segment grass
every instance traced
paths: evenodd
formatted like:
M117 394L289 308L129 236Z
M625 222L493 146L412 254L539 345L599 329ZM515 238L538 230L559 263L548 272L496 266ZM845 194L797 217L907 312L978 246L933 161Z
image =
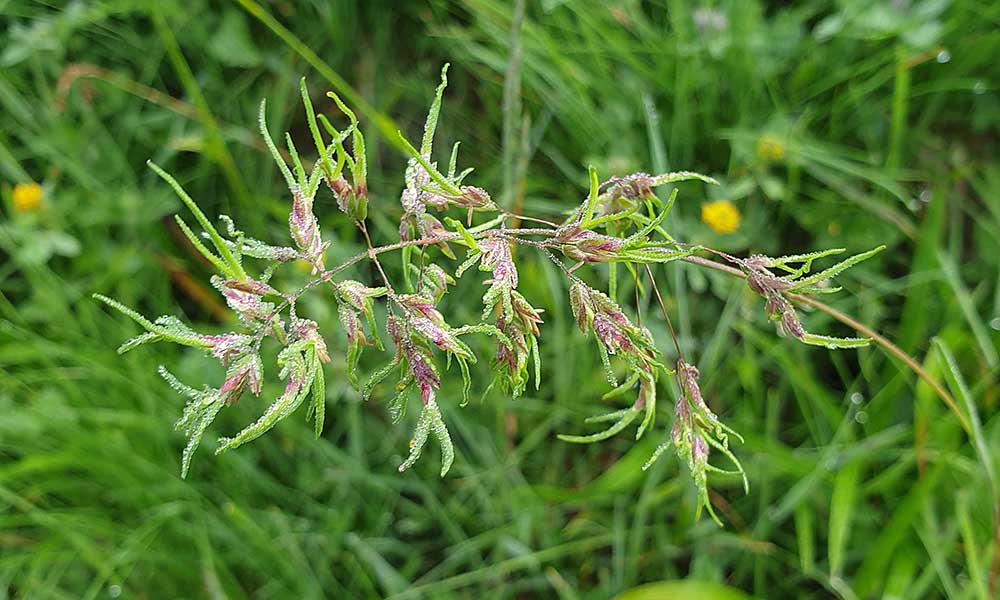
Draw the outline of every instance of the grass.
M1000 442L997 350L1000 339L1000 164L995 159L1000 8L968 0L915 3L907 18L864 3L811 0L791 9L760 2L720 2L712 10L686 2L527 2L523 22L501 1L312 3L255 2L170 4L151 12L143 2L71 2L60 11L30 0L0 2L0 113L0 415L0 598L194 597L608 598L644 583L682 579L722 583L758 598L989 598L997 575L995 470ZM436 459L398 475L410 427L391 425L381 396L363 405L346 383L342 353L329 365L327 430L317 441L304 418L293 417L262 439L221 457L197 456L187 480L179 479L182 436L171 429L182 403L154 373L160 361L190 380L216 381L216 369L196 355L163 346L117 356L113 351L136 327L89 300L93 292L111 295L147 314L178 314L211 329L224 327L202 265L168 215L181 208L168 187L143 165L148 158L169 169L209 215L233 213L254 237L280 239L287 209L279 177L255 131L258 102L266 96L270 126L309 141L299 105L298 80L304 74L315 92L329 85L355 107L368 126L373 236L393 240L404 157L393 144L395 129L417 133L444 61L452 64L439 134L443 149L461 139L463 160L477 167L477 181L528 215L558 216L586 195L588 162L605 174L688 168L716 176L721 188L683 187L670 229L732 253L787 253L829 247L890 249L851 271L833 305L892 340L955 398L973 434L904 363L876 348L831 352L778 339L763 320L760 304L735 278L684 263L654 269L712 408L747 437L735 450L749 473L749 496L735 479L718 481L713 493L726 528L693 518L697 497L680 465L665 456L645 474L639 468L658 440L633 445L626 435L586 448L555 439L598 411L605 386L596 352L575 333L559 276L547 262L527 262L520 271L524 293L545 308L544 386L512 403L496 396L457 409L458 386L441 394L459 456L447 479L438 479ZM699 220L701 194L736 202L744 219L736 234L716 235ZM330 263L364 248L328 198L316 210L335 239ZM30 179L45 187L42 207L28 214L12 209L12 185ZM211 438L232 433L261 409L245 399L218 420ZM336 338L335 311L318 296L306 309ZM819 311L803 316L809 329L851 334ZM451 312L476 319L478 297L450 297ZM645 322L661 340L669 339L647 298L640 300ZM757 145L766 134L783 143L782 156L762 157ZM337 114L325 98L316 109Z

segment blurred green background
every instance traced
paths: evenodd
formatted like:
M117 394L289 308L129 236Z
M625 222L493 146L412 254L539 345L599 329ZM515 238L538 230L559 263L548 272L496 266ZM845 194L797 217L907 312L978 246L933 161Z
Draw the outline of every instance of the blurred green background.
M1000 556L989 475L1000 452L997 381L1000 316L1000 167L995 156L1000 119L1000 3L973 0L707 1L531 1L522 12L500 0L445 2L241 0L0 2L0 598L609 598L738 598L735 588L757 598L991 598ZM337 115L319 92L335 88L362 112L370 148L371 213L377 242L395 241L404 158L380 133L375 120L417 137L444 61L452 64L438 140L442 150L461 139L463 164L478 168L471 180L532 214L557 217L584 197L589 163L603 175L694 169L718 177L721 187L686 184L667 224L676 237L734 253L789 253L838 246L855 253L884 242L889 250L839 278L845 289L830 302L894 340L983 421L973 443L931 388L878 348L834 352L778 338L759 301L738 280L683 264L656 269L687 354L698 363L708 403L747 440L734 448L751 478L748 496L733 478L714 478L714 499L726 526L693 519L696 497L684 466L666 455L645 474L638 468L670 428L666 401L657 430L636 444L629 433L586 448L557 441L554 434L580 431L584 417L608 408L599 398L607 388L594 346L575 330L558 273L526 251L519 258L524 295L545 310L542 388L513 402L495 395L459 410L455 384L445 384L441 403L460 455L447 478L439 479L436 447L410 473L397 474L415 416L394 427L385 408L387 388L364 405L346 383L339 328L330 300L317 293L303 307L332 343L326 431L316 440L302 410L263 438L233 453L212 457L213 441L255 419L267 401L246 398L215 421L186 481L178 476L183 437L171 428L184 403L154 372L162 362L185 380L218 383L222 374L212 360L170 346L145 347L119 358L114 349L138 327L89 298L95 291L115 297L149 315L173 314L212 332L231 326L201 264L171 226L181 203L143 163L150 157L173 173L209 215L231 214L250 236L285 240L288 198L256 131L257 103L267 97L272 130L307 139L297 80L307 76L318 110ZM334 260L358 252L362 242L328 196L316 206ZM719 235L700 220L703 201L730 200L743 215L738 231ZM465 280L444 302L453 323L477 320L482 286ZM806 314L807 328L840 335L851 332L819 314ZM667 580L707 581L628 592L640 584ZM661 322L648 322L667 355L670 341ZM936 336L953 351L954 369L930 341ZM292 269L278 280L291 286L309 276ZM265 398L281 391L272 371ZM385 358L367 356L366 372Z

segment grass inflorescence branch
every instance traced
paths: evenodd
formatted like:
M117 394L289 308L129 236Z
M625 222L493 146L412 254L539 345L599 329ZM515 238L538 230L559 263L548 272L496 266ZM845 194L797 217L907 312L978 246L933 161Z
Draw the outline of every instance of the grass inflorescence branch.
M602 180L591 166L587 196L561 223L514 213L498 206L485 189L466 183L473 169L458 170L458 143L446 163L433 157L433 143L447 82L445 66L417 148L399 131L397 143L407 154L398 240L375 246L368 225L367 157L363 131L355 114L335 93L328 94L348 121L342 129L315 111L304 79L300 90L316 159L310 168L286 133L288 163L270 136L264 102L260 104L259 127L265 143L289 188L289 242L277 246L245 236L227 216L223 235L177 182L153 162L148 165L176 191L202 231L198 233L178 216L179 227L216 271L211 281L240 321L239 329L219 334L200 334L171 316L151 320L107 297L96 297L136 321L145 331L121 346L120 353L153 341L169 341L201 349L219 360L225 375L219 387L186 385L164 368L160 374L189 401L177 425L190 439L183 455L182 474L186 475L201 438L221 411L247 394L261 395L264 372L261 344L271 338L280 346L276 364L285 389L254 422L219 444L222 453L258 438L306 402L318 437L326 415L324 368L332 352L317 323L298 314L298 299L321 284L329 284L348 346L344 350L350 383L366 400L385 379L397 377L389 411L395 421L404 417L409 401L420 398L416 429L402 471L414 465L432 436L441 447L441 475L445 476L455 459L455 449L445 421L451 406L438 397L442 380L452 363L457 363L463 381L461 406L467 402L472 383L470 366L481 359L464 339L473 334L487 337L495 347L488 364L493 376L487 388L517 398L532 379L537 390L541 376L542 313L521 291L514 247L534 248L559 267L569 284L568 302L578 328L593 339L612 389L603 398L625 406L585 421L605 427L597 432L559 436L570 443L594 443L633 428L637 439L654 430L663 377L674 381L677 389L672 426L645 467L670 447L688 465L703 507L715 518L708 488L709 475L736 474L748 483L729 441L742 439L709 408L701 392L698 371L682 354L669 315L649 265L683 261L741 276L764 301L765 313L784 337L833 349L866 345L872 340L896 354L886 339L811 297L835 290L828 280L880 251L881 247L852 256L816 272L812 263L843 252L843 248L781 257L739 257L676 240L664 225L680 191L676 187L665 202L653 191L659 185L688 181L717 184L713 178L686 171L653 175L642 173ZM643 267L674 342L676 357L667 361L650 332L616 299L616 266L629 269L640 292L638 269ZM365 250L332 267L326 266L326 249L337 241L322 233L313 203L324 186L364 240ZM438 308L442 298L472 266L487 273L479 322L454 324ZM802 326L795 304L813 305L864 334L862 338L838 338L811 333ZM308 265L313 276L299 288L283 292L272 285L272 275L284 264L298 260ZM358 364L363 350L388 350L387 363L362 384ZM581 268L609 264L611 284L606 292L588 283ZM369 260L379 275L375 283L340 278L350 266ZM402 280L394 282L380 257L399 251ZM379 324L373 302L387 302L385 322ZM735 468L725 471L712 461L713 455L722 455ZM897 354L922 377L932 380L916 365ZM454 249L465 249L465 259L459 262ZM541 227L518 227L523 220ZM382 334L392 343L383 347Z

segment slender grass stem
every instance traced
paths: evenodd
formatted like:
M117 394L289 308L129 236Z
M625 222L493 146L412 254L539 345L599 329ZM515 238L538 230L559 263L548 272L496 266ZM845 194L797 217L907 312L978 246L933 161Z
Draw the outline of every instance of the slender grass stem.
M921 379L925 381L956 416L966 432L971 434L971 425L966 415L961 411L952 395L933 377L920 365L918 361L879 333L851 317L816 299L801 294L789 293L788 297L795 301L817 309L872 340L889 354L899 359ZM740 277L744 277L743 273L738 269L701 257L689 256L682 259L688 262L701 266L710 268Z
M233 0L261 22L322 75L348 103L370 117L386 141L400 150L405 150L399 141L396 133L399 129L398 125L389 117L376 109L368 102L342 77L326 62L322 59L304 42L276 19L254 0Z
M164 45L171 64L180 79L186 93L191 97L200 120L207 133L207 144L213 159L219 163L228 185L243 207L252 205L249 192L234 159L223 138L219 124L197 82L193 72L159 6L154 3L152 14L154 24Z

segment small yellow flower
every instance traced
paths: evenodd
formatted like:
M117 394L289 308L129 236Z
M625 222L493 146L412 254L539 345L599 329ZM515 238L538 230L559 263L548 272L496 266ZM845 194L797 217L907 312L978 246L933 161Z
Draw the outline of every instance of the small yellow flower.
M14 187L12 198L14 207L17 211L24 212L28 212L36 210L40 205L43 194L43 190L41 186L33 182L31 183L19 183Z
M701 215L702 220L716 233L731 233L735 231L739 228L741 217L739 210L733 203L728 200L717 200L702 204Z
M778 161L784 158L786 153L786 148L785 141L781 138L773 134L768 133L760 137L756 146L756 154L760 159L768 161Z

